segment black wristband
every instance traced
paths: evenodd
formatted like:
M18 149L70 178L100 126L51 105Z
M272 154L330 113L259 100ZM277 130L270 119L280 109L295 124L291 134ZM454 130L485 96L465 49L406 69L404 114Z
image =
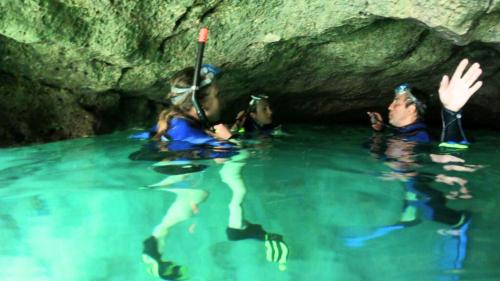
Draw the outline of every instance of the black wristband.
M456 112L443 108L442 111L442 127L441 142L467 143L468 143L467 139L466 139L464 131L463 131L461 122L463 116L462 113L462 109Z

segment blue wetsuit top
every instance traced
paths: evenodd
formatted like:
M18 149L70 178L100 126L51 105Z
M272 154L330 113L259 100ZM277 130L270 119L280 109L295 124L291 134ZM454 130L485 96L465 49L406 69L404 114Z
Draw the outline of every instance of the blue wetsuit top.
M417 142L418 143L429 143L430 139L429 135L427 131L427 127L425 123L421 121L416 121L416 122L406 126L402 127L398 127L394 128L396 132L394 136L404 140Z
M196 146L205 145L213 147L222 148L232 148L235 146L228 142L218 140L212 136L208 134L200 127L195 124L191 121L187 119L179 117L175 117L170 120L168 129L165 134L166 138L171 141L180 141L185 142L192 146Z
M204 129L195 122L197 121L181 117L174 117L169 121L169 125L166 133L161 138L162 142L149 142L143 146L141 150L130 155L129 158L133 160L140 160L159 161L166 158L171 158L177 160L210 159L219 158L229 158L238 154L237 150L234 144L226 141L221 141L206 133ZM157 127L155 124L149 132L142 132L134 134L129 138L142 139L150 139L157 134Z
M207 134L203 128L195 123L195 121L180 117L174 117L169 121L169 125L164 137L168 140L167 145L168 150L173 152L177 151L196 150L201 157L210 159L217 158L228 158L237 154L235 149L235 145L229 142L219 140Z

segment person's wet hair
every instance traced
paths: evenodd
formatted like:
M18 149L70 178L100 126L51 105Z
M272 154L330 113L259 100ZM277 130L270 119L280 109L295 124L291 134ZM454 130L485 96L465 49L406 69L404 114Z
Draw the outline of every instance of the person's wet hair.
M410 92L411 94L412 95L407 95L406 104L406 106L410 106L410 105L414 104L417 110L418 116L419 118L423 118L426 112L427 108L427 104L428 98L427 94L420 90L416 88L412 88Z

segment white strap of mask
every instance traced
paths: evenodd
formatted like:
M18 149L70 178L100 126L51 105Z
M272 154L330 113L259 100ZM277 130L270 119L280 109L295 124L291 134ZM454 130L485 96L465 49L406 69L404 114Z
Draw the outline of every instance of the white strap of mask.
M173 86L171 88L171 92L178 95L175 96L171 98L171 102L174 104L178 104L182 102L188 94L193 92L195 89L197 90L211 84L213 80L209 79L203 79L205 80L201 81L200 85L197 89L196 86L192 86L187 88L180 88Z

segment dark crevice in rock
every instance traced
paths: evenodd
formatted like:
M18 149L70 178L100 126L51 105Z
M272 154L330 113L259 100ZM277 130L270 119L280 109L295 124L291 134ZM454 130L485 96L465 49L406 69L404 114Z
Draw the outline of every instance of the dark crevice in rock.
M94 129L97 134L108 133L118 129L125 129L136 126L147 127L154 123L159 113L163 107L158 102L145 97L137 97L127 96L120 92L114 92L115 94L119 94L120 96L119 102L111 109L97 113L101 120L100 122L94 125ZM128 114L123 114L124 111Z
M176 20L172 31L173 32L177 31L177 30L183 22L184 21L187 19L193 7L192 6L188 6L190 7L187 7L183 14Z
M176 37L187 32L189 30L181 30L168 36L163 39L160 44L158 48L158 51L162 54L164 54L167 43Z
M5 82L15 81L16 80L16 76L13 74L4 70L0 69L0 80L2 83Z
M421 45L428 37L430 35L430 31L428 30L423 30L418 36L417 40L403 53L397 57L397 59L403 61L411 56Z
M91 60L91 63L92 65L101 64L108 66L114 66L114 64L98 59L95 58Z
M148 52L152 51L150 46L152 42L150 40L147 36L148 35L143 35L138 41L137 46L137 50L136 48L135 54L141 58L147 58L148 56Z
M495 0L489 0L488 6L486 10L486 14L487 13L491 12L491 10L493 7L493 6Z
M76 93L76 89L72 89L67 87L63 87L59 85L53 83L42 79L38 80L32 80L31 77L25 76L21 76L20 78L31 82L29 83L38 84L41 86L57 91L64 91L69 93L74 94ZM90 89L80 88L79 91L93 91Z
M203 23L205 19L209 17L211 15L215 13L217 8L218 8L219 4L220 4L224 1L223 0L219 0L219 1L215 3L212 7L205 11L203 13L200 17L199 19L201 24L202 23Z
M59 86L50 82L43 80L39 80L40 85L45 86L45 87L57 90L59 90L64 89ZM25 79L30 79L27 77L25 77Z
M133 68L131 67L126 67L121 69L121 73L119 78L116 82L115 85L115 87L119 88L122 81L127 72Z
M486 8L483 12L478 15L473 19L471 24L466 34L464 35L466 43L469 43L471 39L473 34L479 25L480 25L481 19L489 13L489 11L493 4L493 0L489 0L488 6Z

